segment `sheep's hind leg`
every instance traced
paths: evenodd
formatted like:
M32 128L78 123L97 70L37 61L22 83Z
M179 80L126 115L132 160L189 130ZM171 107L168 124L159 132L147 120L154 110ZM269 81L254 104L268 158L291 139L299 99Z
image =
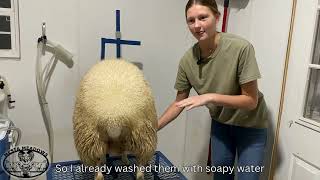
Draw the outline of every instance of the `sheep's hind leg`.
M104 180L104 177L102 172L100 171L96 173L95 176L95 180ZM103 157L101 157L97 164L100 168L101 168L101 167L105 162L106 161L105 156Z
M138 168L136 172L136 180L144 180L144 173L142 172L141 171L142 164L147 164L145 163L141 163L140 159L141 158L137 157L137 162Z
M127 153L123 152L123 154L121 156L121 160L124 164L128 166L129 164L130 166L130 162L127 156Z
M144 180L144 173L140 171L140 167L141 167L140 165L136 173L136 180Z
M141 157L138 155L136 155L137 163L137 168L135 169L136 175L136 180L144 180L144 174L141 170L142 164L146 164L141 162Z
M104 180L104 177L101 171L100 171L98 172L97 172L95 176L95 180Z

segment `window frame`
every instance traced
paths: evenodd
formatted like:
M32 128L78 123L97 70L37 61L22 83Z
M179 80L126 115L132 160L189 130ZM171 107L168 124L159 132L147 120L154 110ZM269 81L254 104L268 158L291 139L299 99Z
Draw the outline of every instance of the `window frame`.
M0 15L6 16L10 16L10 20L11 32L10 31L11 37L11 49L0 49L0 58L20 58L20 42L19 23L18 0L11 0L11 8L0 8ZM2 34L6 34L8 33L2 32L0 32Z
M302 116L298 119L306 125L308 126L306 127L311 127L310 125L312 125L312 127L316 127L320 130L320 121L316 119L310 117L306 117L308 102L309 97L310 95L309 93L311 85L310 83L311 79L311 74L312 70L320 71L320 64L317 64L312 61L314 61L316 48L320 48L320 46L317 47L317 40L319 40L320 36L320 6L317 7L316 16L315 27L314 32L312 45L312 49L310 53L311 56L310 57L308 65L307 64L308 71L307 82L306 80L305 89L304 102L302 112ZM314 85L317 86L317 84Z

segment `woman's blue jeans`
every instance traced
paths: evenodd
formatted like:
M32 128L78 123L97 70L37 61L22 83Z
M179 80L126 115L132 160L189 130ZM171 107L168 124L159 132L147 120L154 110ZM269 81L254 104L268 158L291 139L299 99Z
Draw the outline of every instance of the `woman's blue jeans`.
M264 169L263 162L265 154L265 150L267 139L267 129L248 128L242 127L223 124L216 121L212 119L211 132L211 156L212 166L211 170L214 175L214 180L233 180L236 173L239 180L259 180L260 175ZM237 165L235 165L235 160L236 152L238 156Z

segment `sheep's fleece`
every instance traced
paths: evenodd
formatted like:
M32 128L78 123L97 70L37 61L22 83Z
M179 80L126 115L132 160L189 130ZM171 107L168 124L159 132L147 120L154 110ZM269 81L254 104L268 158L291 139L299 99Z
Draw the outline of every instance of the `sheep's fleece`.
M81 82L79 91L77 96L73 120L75 146L81 159L85 165L99 165L99 161L108 153L113 152L121 153L130 152L136 156L138 165L146 165L153 155L155 151L157 143L157 118L153 96L150 87L144 78L142 72L133 64L122 59L120 60L104 60L96 64L86 73Z

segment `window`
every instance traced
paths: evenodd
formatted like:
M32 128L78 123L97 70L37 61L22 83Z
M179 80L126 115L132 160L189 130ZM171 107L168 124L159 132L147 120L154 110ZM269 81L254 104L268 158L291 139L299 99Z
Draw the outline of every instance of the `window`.
M309 65L309 81L307 93L306 102L304 112L304 117L310 119L320 122L320 12L319 14L320 9L318 9L318 15L317 19L318 19L315 39L314 44L312 59L312 63L310 64Z
M19 58L20 56L20 52L19 33L18 10L18 0L0 0L0 58Z

